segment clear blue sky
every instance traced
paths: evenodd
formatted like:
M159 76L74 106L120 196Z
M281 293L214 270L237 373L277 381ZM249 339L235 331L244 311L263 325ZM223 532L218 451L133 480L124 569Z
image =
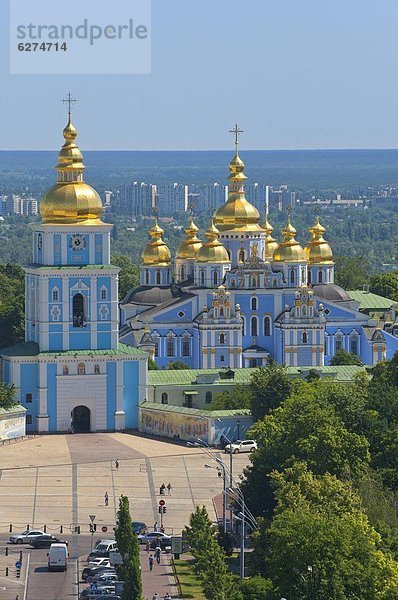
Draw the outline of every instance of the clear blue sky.
M152 0L152 74L131 76L14 76L8 74L8 12L3 1L0 8L0 73L1 149L58 149L66 115L60 100L69 89L79 100L74 119L79 130L79 140L83 149L204 149L224 149L233 146L228 131L237 120L245 132L241 142L245 149L342 148L394 148L398 146L398 0L189 0ZM67 9L67 2L59 2L60 10Z

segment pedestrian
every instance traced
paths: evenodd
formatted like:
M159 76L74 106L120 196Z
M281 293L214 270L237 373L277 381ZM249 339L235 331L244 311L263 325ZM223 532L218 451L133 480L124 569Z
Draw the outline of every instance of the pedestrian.
M160 527L160 531L163 533L165 533L165 529L163 525Z
M109 502L109 498L108 493L106 490L104 497L104 502L105 506L108 506Z
M148 554L150 550L150 542L147 538L146 543L146 550Z
M19 594L17 594L15 600L20 600Z
M158 530L158 526L157 522L155 522L153 528L156 533Z
M164 597L164 600L172 600L170 594L169 595L168 591Z
M158 600L159 597L157 593L156 592L153 596L152 600Z
M160 564L161 556L161 547L159 546L157 546L155 550L155 555L157 563L158 564Z
M166 487L164 483L160 486L160 495L164 495L165 493Z
M172 487L170 482L167 486L168 494L170 497L172 494Z
M118 470L119 466L119 461L120 460L116 459L115 464L116 470Z
M148 559L148 563L150 572L151 572L153 568L154 560L152 555L150 555Z

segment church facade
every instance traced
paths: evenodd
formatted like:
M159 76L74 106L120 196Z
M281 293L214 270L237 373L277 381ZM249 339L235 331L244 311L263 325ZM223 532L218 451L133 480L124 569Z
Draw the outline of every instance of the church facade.
M69 115L69 121L63 132L65 142L59 154L57 183L45 194L40 203L41 223L32 225L33 241L33 262L25 268L26 316L25 343L1 350L3 382L15 385L18 400L27 409L26 420L27 431L39 432L120 430L138 428L138 405L146 396L147 353L139 349L119 343L118 268L110 265L110 233L112 226L101 221L102 203L96 191L84 182L83 175L84 168L82 155L75 142L77 134Z
M337 350L342 349L358 355L365 364L372 365L385 358L390 358L398 348L398 338L387 332L368 316L359 311L359 303L351 298L347 292L334 283L334 266L332 250L324 237L325 231L318 218L310 231L311 237L304 248L296 239L296 231L289 219L282 232L283 239L279 243L272 237L273 229L266 214L263 224L257 209L246 199L244 165L238 153L238 141L236 137L236 152L230 164L228 200L218 210L205 234L206 240L198 239L199 231L192 218L186 230L186 235L173 260L163 237L163 231L157 222L149 232L150 240L142 254L140 286L129 293L121 304L121 339L125 344L147 350L162 369L171 362L182 361L194 369L254 367L264 365L271 359L288 366L314 367L327 365Z

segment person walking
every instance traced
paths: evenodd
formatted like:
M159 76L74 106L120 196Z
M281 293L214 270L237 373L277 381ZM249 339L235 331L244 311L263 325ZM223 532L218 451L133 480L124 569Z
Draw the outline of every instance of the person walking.
M155 593L152 598L152 600L158 600L159 597L157 593Z
M158 530L158 524L159 523L155 522L153 528L156 533Z
M160 564L161 556L161 547L159 546L157 546L155 550L155 553L156 561L158 565Z
M160 487L160 493L161 497L163 495L165 495L165 493L166 487L164 483L162 483L162 485Z
M169 593L167 592L165 596L164 595L164 600L172 600L172 599Z
M154 560L152 555L150 555L148 559L149 571L151 572L153 569Z
M168 483L167 488L169 497L170 496L172 495L172 488L171 483Z
M119 461L120 460L116 459L115 464L116 470L118 470L119 466Z
M109 498L108 493L106 490L104 497L104 502L105 506L108 506L109 502Z

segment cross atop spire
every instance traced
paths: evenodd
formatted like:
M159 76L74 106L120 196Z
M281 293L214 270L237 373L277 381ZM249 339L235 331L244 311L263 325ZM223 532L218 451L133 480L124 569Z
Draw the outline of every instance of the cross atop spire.
M68 105L68 112L69 116L71 115L71 111L72 105L76 103L78 101L74 98L73 98L70 92L68 92L67 97L61 100L66 105Z
M243 130L240 130L237 123L235 125L234 129L230 130L229 129L229 133L233 133L235 137L235 143L236 149L238 148L239 136L240 133L243 133Z

